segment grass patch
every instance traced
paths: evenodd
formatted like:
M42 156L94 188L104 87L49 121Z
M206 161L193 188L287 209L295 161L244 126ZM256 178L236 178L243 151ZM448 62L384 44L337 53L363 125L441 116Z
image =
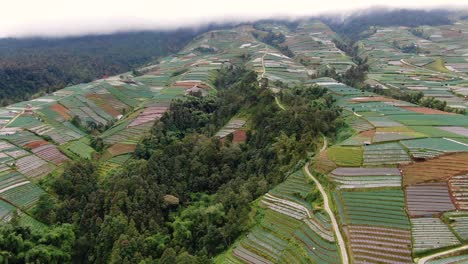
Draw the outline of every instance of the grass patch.
M327 150L328 156L333 162L339 166L346 167L358 167L362 165L363 159L363 149L360 147L349 147L337 146L333 146Z
M435 61L424 66L426 68L430 70L436 71L444 73L450 73L450 71L445 67L445 63L442 57L438 57L440 58L436 58Z

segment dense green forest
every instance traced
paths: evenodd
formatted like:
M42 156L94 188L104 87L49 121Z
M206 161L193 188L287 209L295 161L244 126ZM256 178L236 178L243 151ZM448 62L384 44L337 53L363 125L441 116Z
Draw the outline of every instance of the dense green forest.
M368 11L368 13L350 16L344 19L339 19L335 17L322 17L322 20L330 26L332 30L349 38L354 39L358 39L372 27L379 26L383 27L396 26L403 26L414 27L424 25L434 26L451 24L449 17L450 12L445 10L410 10L406 9L392 10L385 10L376 10Z
M218 88L217 96L187 96L172 103L169 110L154 126L151 133L140 143L132 161L119 171L104 179L98 178L95 164L89 161L79 161L69 164L61 175L48 180L44 187L48 190L49 195L42 196L34 212L34 217L50 226L41 230L31 230L14 220L0 228L1 259L10 263L38 262L48 263L211 263L211 258L229 247L249 226L252 203L273 186L283 181L286 174L301 165L300 161L315 150L321 134L332 136L342 122L339 117L341 110L333 105L334 100L325 89L316 86L306 87L295 87L278 95L288 105L287 110L279 110L271 90L259 88L256 74L241 67L231 67L221 69L215 82ZM228 140L223 142L212 136L235 115L241 115L249 121L246 143L233 143Z
M14 39L0 39L0 104L5 105L24 100L28 100L31 96L41 93L51 92L64 87L68 85L87 82L100 78L125 72L168 54L175 52L183 47L195 36L216 26L211 26L197 30L189 29L165 32L144 32L120 33L105 35L61 38L36 38Z

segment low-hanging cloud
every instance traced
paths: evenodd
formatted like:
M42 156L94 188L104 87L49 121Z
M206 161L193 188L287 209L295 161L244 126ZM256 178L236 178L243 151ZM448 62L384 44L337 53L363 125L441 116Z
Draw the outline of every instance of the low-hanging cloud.
M0 17L0 37L52 36L53 37L108 33L119 31L172 29L180 27L196 26L214 22L241 22L267 18L290 18L331 13L338 14L376 6L382 6L394 8L415 8L430 9L444 7L454 9L467 7L466 0L394 0L390 1L380 0L281 0L239 0L235 1L211 0L129 0L125 1L107 0L23 0L8 1L2 2Z

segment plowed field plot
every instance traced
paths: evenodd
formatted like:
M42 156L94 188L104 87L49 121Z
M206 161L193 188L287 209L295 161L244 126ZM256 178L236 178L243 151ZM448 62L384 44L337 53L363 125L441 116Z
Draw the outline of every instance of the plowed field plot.
M101 108L110 115L114 117L121 115L124 110L125 109L129 108L129 106L116 99L112 94L108 93L103 93L105 94L89 94L85 96Z
M376 144L364 146L364 160L363 165L368 166L376 166L389 165L410 163L411 161L409 156L400 144L396 143L385 143L383 144Z
M406 199L408 211L411 216L428 216L455 209L450 197L447 184L445 183L423 183L406 187L405 191L406 193Z
M69 110L62 105L60 104L55 104L50 107L50 108L58 114L64 119L67 120L69 120L73 117L68 113L70 113Z
M58 165L68 160L68 158L62 153L58 150L56 146L51 144L47 144L33 149L32 152L41 158L47 161L51 162L56 165Z
M34 155L30 155L17 160L16 159L15 165L16 163L17 170L25 176L34 178L35 177L39 177L44 176L53 171L54 167L53 165L49 164L45 161Z
M468 210L468 175L464 174L466 175L456 175L451 177L448 182L448 185L457 209L464 210Z
M130 144L116 143L107 149L108 152L113 156L134 152L134 151L136 148L136 144Z
M8 201L18 207L23 208L27 208L33 205L39 198L44 192L41 188L34 184L29 182L24 182L24 184L20 184L16 185L16 187L3 190L0 194L0 197Z
M406 110L407 110L418 113L427 114L446 115L453 115L453 113L441 111L436 109L433 109L425 107L406 106L399 106L402 108Z
M156 120L160 119L168 109L167 107L147 107L142 113L138 115L138 117L133 120L128 126L129 127L137 126L143 124L150 122L154 122Z
M468 153L456 153L445 155L432 159L420 162L416 162L408 165L401 165L401 169L403 173L403 185L412 185L417 183L421 183L429 181L447 181L451 176L465 174L468 170Z
M355 263L387 263L391 264L396 263L412 263L411 250L411 234L409 230L369 226L355 225L348 226L348 234L350 242L352 256Z
M455 127L438 127L438 128L455 134L459 135L463 137L468 137L468 128L463 127L459 127L453 126Z
M412 234L414 242L413 247L413 251L417 253L423 252L429 250L452 246L460 244L460 242L445 224L438 218L429 218L415 218L411 219L412 227Z
M343 189L356 188L367 188L390 187L401 187L401 176L399 170L395 168L337 168L328 175L331 179L339 184L339 188Z
M456 234L463 240L468 240L468 212L448 212L443 214L443 218L447 220L444 222L448 222L455 234Z
M468 146L459 143L454 141L443 138L423 138L425 139L404 140L400 143L407 148L412 156L416 158L433 158L445 153L456 152L468 152Z
M321 152L317 155L314 158L313 168L319 172L325 174L329 173L331 171L337 167L337 165L329 158L326 150Z

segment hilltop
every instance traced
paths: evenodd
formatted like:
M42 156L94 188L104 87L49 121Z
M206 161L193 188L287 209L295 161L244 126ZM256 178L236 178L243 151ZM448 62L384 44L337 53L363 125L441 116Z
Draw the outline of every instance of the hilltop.
M208 31L194 37L176 52L127 72L49 92L42 96L0 108L0 218L4 223L0 229L1 258L14 262L31 261L65 263L352 263L432 263L466 260L466 186L468 167L468 118L466 112L468 22L455 16L449 25L375 25L357 39L350 40L322 19L306 19L292 23L264 21Z

